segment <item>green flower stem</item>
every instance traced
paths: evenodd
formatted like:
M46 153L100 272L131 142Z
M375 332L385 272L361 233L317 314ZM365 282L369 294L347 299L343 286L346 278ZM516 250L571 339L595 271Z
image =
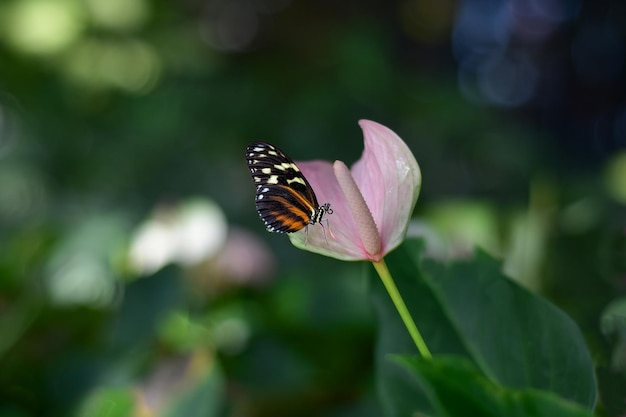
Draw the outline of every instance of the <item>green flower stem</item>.
M407 329L420 353L423 358L431 360L432 356L415 324L405 304L383 259L378 262L373 262L373 264L400 315Z

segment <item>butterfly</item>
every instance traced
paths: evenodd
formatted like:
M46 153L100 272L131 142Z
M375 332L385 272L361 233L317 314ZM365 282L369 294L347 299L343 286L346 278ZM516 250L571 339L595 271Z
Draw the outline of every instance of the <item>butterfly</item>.
M257 141L250 144L246 150L246 160L256 188L256 208L268 231L282 233L295 233L311 224L321 223L324 215L333 213L329 202L320 206L312 188L295 163L282 151L270 143Z

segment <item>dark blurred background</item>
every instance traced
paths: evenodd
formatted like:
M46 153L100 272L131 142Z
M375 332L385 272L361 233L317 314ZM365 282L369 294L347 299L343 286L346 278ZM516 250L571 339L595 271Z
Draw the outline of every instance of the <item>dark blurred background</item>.
M358 120L365 117L388 126L406 140L422 169L423 186L409 234L425 236L429 255L446 259L467 255L475 245L502 259L506 273L564 308L580 326L602 371L601 384L613 386L623 379L625 338L600 326L603 311L626 293L626 4L620 0L310 1L270 0L3 0L0 4L0 416L379 416L372 366L376 324L370 310L363 264L337 261L294 249L285 236L266 234L254 208L254 190L243 156L247 143L261 139L277 144L297 160L340 159L353 164L363 150Z

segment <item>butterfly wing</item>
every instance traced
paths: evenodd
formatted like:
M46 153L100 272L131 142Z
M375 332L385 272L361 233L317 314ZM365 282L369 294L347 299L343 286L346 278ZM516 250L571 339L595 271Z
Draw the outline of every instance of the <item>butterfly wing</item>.
M287 155L275 146L265 142L254 142L247 147L246 154L247 163L256 187L256 208L267 229L272 232L290 233L300 230L308 225L319 209L319 205L311 186L295 164Z

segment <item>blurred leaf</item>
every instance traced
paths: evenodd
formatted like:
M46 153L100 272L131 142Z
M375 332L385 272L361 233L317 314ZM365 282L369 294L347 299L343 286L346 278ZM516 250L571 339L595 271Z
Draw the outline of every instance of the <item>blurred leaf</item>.
M623 417L626 413L626 374L624 371L620 372L602 367L597 369L598 384L600 400L605 409L607 414L612 417Z
M117 388L101 388L92 392L85 401L80 408L77 415L79 417L131 417L133 408L133 394L129 389Z
M609 161L605 169L605 185L609 194L617 201L622 204L626 204L626 181L623 180L626 178L626 152L623 151L615 154Z
M2 338L0 338L0 358L19 340L37 317L41 311L42 305L42 301L30 295L22 295L10 308L5 310L0 317L0 334L2 334Z
M520 390L504 388L486 377L472 362L460 357L439 356L429 360L404 357L396 358L398 363L410 374L409 378L419 379L426 388L429 398L437 411L437 415L449 417L458 416L474 416L495 417L499 416L570 417L591 417L592 413L579 405L565 400L553 394L532 389L524 389Z
M196 353L192 358L187 371L189 378L186 382L186 387L176 395L164 415L168 417L177 417L181 416L190 417L211 417L218 416L221 409L224 388L221 373L212 356L200 353Z
M221 370L217 364L213 351L204 349L199 349L190 354L167 357L160 360L153 368L151 372L136 389L135 416L140 417L176 417L180 416L191 417L215 417L222 407L223 389L223 380Z
M207 327L196 318L181 310L172 310L163 320L159 327L158 331L160 340L167 346L176 351L185 352L197 347L205 345L211 342L211 335Z
M494 254L501 253L502 249L498 238L497 214L493 205L486 201L454 200L449 200L431 204L425 215L429 223L445 237L446 249L445 253L454 256L465 254L475 246L479 246Z
M610 303L603 312L601 318L601 330L606 337L611 337L615 340L611 364L613 369L617 370L626 371L626 298L621 298Z
M600 398L603 405L610 416L623 416L626 412L626 298L620 298L610 303L604 310L601 317L600 324L601 331L609 341L609 345L612 350L610 367L600 367L597 371Z
M547 390L590 408L596 403L596 389L591 358L580 332L573 321L561 311L545 300L529 292L501 274L500 263L481 252L471 260L458 261L447 266L435 262L421 260L422 242L409 240L387 257L387 263L406 304L432 353L457 355L469 359L491 380L513 388L530 388ZM389 353L418 354L381 283L376 278L372 284L373 297L379 318L379 337L377 347L377 362L380 378L380 393L388 415L405 415L416 410L433 412L429 397L418 382L406 379L387 359Z
M180 301L182 290L180 272L178 268L171 266L163 269L151 276L143 278L126 286L126 291L117 318L114 322L111 331L111 344L118 349L131 349L151 340L162 320L166 318L167 314L175 308Z

